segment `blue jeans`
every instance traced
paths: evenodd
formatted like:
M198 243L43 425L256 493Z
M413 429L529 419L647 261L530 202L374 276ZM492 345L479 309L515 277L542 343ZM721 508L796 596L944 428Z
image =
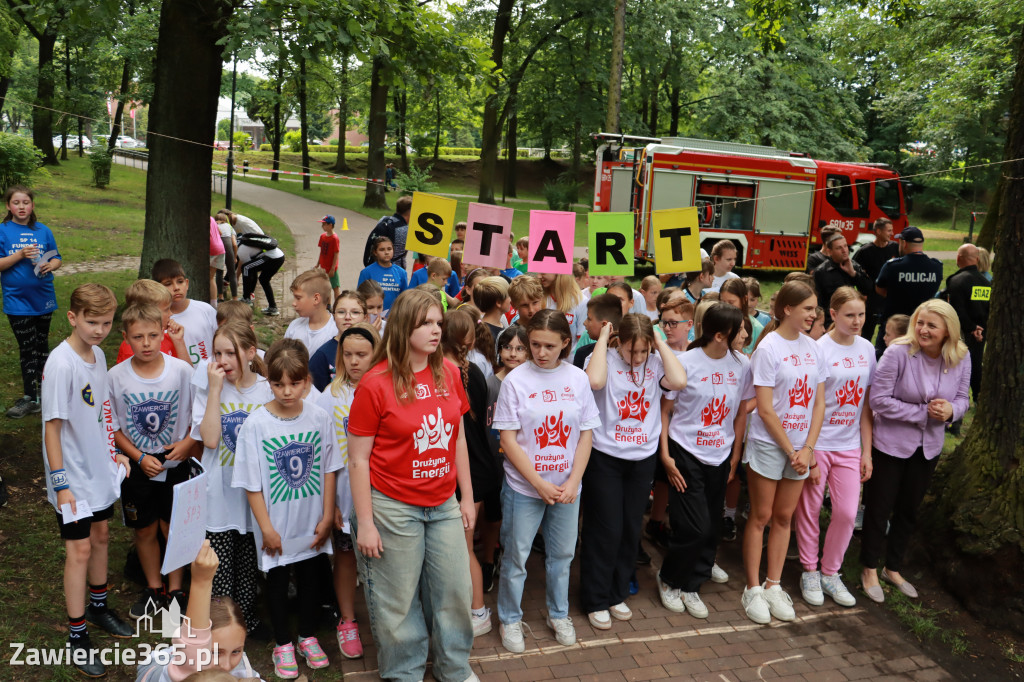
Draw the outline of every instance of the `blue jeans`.
M526 564L537 530L542 527L545 543L546 601L549 618L564 618L568 616L568 594L570 567L574 554L577 539L580 502L579 497L571 504L548 505L541 499L520 494L514 491L505 481L502 491L502 506L503 516L501 534L504 551L501 568L497 606L499 621L505 625L521 621L523 614L521 603L526 575Z
M372 634L378 648L379 676L384 679L415 682L424 678L429 641L433 641L433 675L442 682L463 682L473 674L468 661L473 642L471 616L471 586L468 554L460 507L454 496L438 507L411 506L372 489L373 518L384 548L379 559L367 558L356 552L359 571L364 587ZM354 537L358 537L358 523L354 513L350 521Z

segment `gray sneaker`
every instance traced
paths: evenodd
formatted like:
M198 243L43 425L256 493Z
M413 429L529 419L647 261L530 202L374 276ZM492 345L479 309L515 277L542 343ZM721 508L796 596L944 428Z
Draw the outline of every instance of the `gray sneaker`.
M821 606L824 602L824 597L822 591L822 577L819 571L804 571L801 577L801 594L805 602L812 606Z
M19 399L12 407L7 410L6 415L8 418L19 419L31 414L38 413L41 411L41 406L38 401L26 395Z
M851 607L856 604L856 600L846 587L838 573L832 576L821 574L821 589L824 594L829 596L839 605L846 607Z
M272 307L265 308L260 311L267 316L279 316L281 311L275 306L270 306Z

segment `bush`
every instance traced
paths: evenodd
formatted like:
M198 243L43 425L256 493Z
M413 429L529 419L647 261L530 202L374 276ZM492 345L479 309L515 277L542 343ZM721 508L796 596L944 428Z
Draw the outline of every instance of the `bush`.
M927 179L919 188L919 192L913 196L914 208L913 213L915 218L930 221L946 220L950 219L954 202L960 192L962 184L960 180L952 178L932 177Z
M410 195L414 192L434 192L440 187L435 183L429 181L432 166L428 166L424 169L420 169L414 164L410 166L408 173L397 171L395 178L395 182L398 186L402 195Z
M0 132L0 192L6 191L8 187L18 184L29 185L33 175L42 164L43 156L42 152L33 146L31 139L12 134Z
M579 197L580 183L575 180L570 173L562 173L554 183L545 181L544 190L545 197L551 210L571 210L572 204L577 202Z
M110 182L110 174L112 159L105 146L94 147L90 151L90 162L93 174L93 180L96 187L101 188L106 187Z
M292 152L301 152L301 141L302 139L300 131L289 131L284 135L283 142L283 146L285 146Z

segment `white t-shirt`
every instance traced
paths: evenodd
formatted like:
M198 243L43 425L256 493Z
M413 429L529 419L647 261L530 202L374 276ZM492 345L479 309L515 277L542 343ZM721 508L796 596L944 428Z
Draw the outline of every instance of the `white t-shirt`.
M837 343L826 333L817 342L823 360L829 371L829 377L825 384L825 417L820 435L815 445L816 450L843 451L861 448L860 421L865 404L864 396L873 379L876 363L874 347L869 341L859 336L854 337L854 343L846 347Z
M801 333L794 341L785 340L778 332L772 332L760 342L751 359L753 386L773 387L773 407L793 447L800 448L805 444L813 410L817 385L828 380L829 368L822 359L819 346L809 337ZM776 444L756 409L751 416L749 438L767 443Z
M578 305L572 311L564 314L569 323L572 334L572 341L569 348L573 350L585 330L583 323L587 316L587 307L588 299L584 296ZM547 297L546 309L558 310L556 303L552 297Z
M192 368L187 362L162 354L164 366L160 376L151 379L143 378L136 373L131 359L114 366L109 372L109 393L113 411L114 428L122 431L142 453L163 453L166 446L176 443L189 435L191 428L191 412L193 403Z
M715 276L713 279L712 286L705 290L718 292L724 282L730 279L739 278L739 276L734 272L730 271L721 277Z
M496 430L516 430L518 443L543 479L555 485L564 484L570 475L581 431L591 430L601 425L601 419L586 373L568 363L561 363L556 369L540 369L531 360L510 371L502 383L494 415L493 426ZM515 492L539 499L537 491L506 458L504 467L509 485Z
M319 329L311 329L309 318L299 317L293 320L289 325L283 337L297 339L303 342L311 358L321 346L339 333L337 327L334 316L330 315L327 322Z
M639 314L647 314L646 305L646 300L644 297L642 292L634 289L632 289L633 297L630 313Z
M341 385L338 397L333 394L333 383L328 385L317 399L316 404L329 414L334 425L338 455L343 471L339 471L336 482L335 500L336 506L342 513L343 523L342 532L349 533L349 516L352 504L351 491L348 476L342 475L347 468L348 458L347 441L349 416L353 399L355 394L355 387L346 383Z
M104 353L97 345L92 348L95 359L93 363L86 363L65 340L51 352L45 364L41 389L41 414L43 425L43 455L47 499L59 513L51 481L45 442L45 422L55 419L62 420L60 438L63 464L70 489L77 502L86 501L90 508L97 511L111 506L121 495L115 479L113 434L116 429L111 422L111 408L107 390L108 380Z
M265 406L257 408L244 423L238 434L232 486L251 492L262 492L272 526L286 544L287 540L303 539L292 551L271 556L261 548L258 558L259 569L263 571L292 564L332 550L330 539L319 550L311 549L316 526L323 518L324 476L341 468L332 421L324 410L304 400L302 414L292 419L280 419L271 414ZM253 522L256 546L262 547L262 534L258 524Z
M593 429L593 443L595 448L606 454L623 460L636 461L652 456L657 449L662 426L660 400L663 393L660 382L665 373L662 360L656 353L649 356L645 366L631 368L622 358L617 349L608 349L607 354L607 380L604 388L592 392L602 418L602 425ZM586 358L585 367L589 365L595 355L591 354Z
M213 355L213 337L218 327L216 317L216 310L209 304L201 301L189 300L188 305L184 311L172 314L170 318L183 326L184 330L184 340L189 356L190 361L194 366L200 359L209 360Z
M666 393L666 398L674 401L668 428L669 437L698 460L709 466L718 466L729 458L735 438L734 422L750 389L751 381L750 360L741 353L728 353L721 359L710 358L702 347L677 354L687 374L687 385L684 390Z
M253 411L274 398L266 378L257 375L256 383L242 391L226 380L220 392L219 408L221 427L221 437L217 448L205 448L202 461L207 475L207 531L220 532L235 530L241 533L252 532L253 524L245 491L231 486L238 435L242 425ZM206 387L196 391L192 412L192 437L201 442L200 425L204 417L208 401L208 391Z
M482 353L474 348L469 350L467 357L468 360L479 368L483 374L485 378L493 375L493 368Z
M264 232L256 222L246 216L239 214L235 214L236 222L234 226L235 231L239 234L251 233L264 234Z

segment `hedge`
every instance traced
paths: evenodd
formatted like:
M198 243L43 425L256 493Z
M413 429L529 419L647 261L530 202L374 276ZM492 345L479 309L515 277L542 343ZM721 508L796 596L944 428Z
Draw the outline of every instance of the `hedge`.
M338 149L338 145L309 145L309 152L316 152L337 153ZM346 146L346 153L366 153L368 150L364 147L358 147ZM261 144L259 151L264 152L272 152L274 148L269 144Z

